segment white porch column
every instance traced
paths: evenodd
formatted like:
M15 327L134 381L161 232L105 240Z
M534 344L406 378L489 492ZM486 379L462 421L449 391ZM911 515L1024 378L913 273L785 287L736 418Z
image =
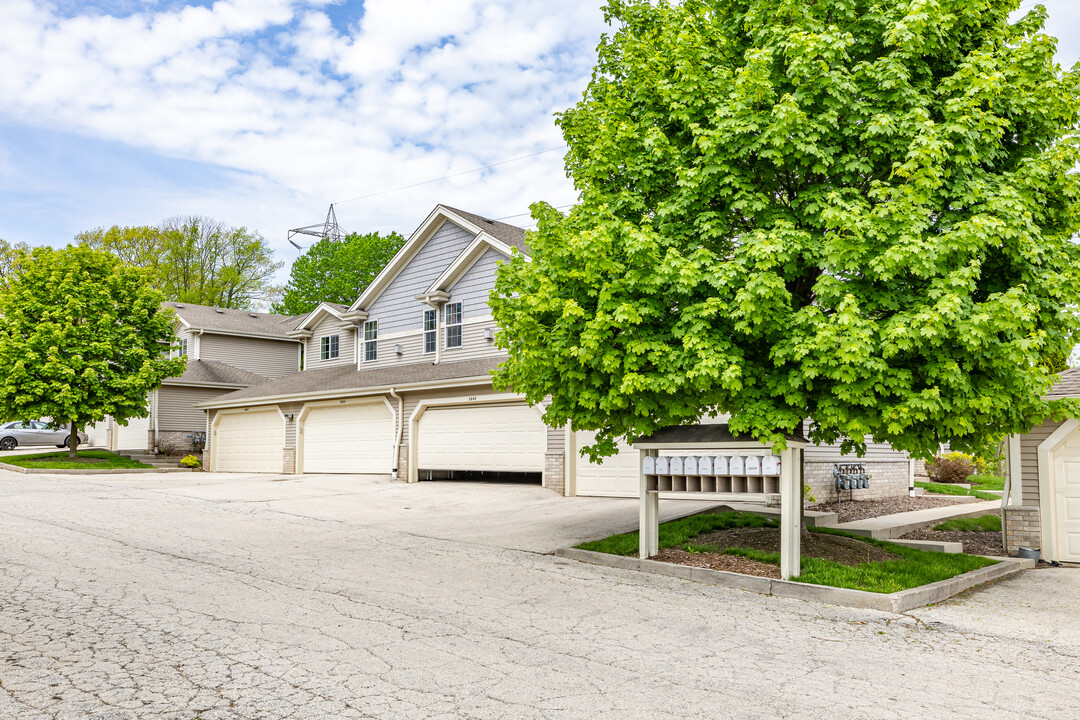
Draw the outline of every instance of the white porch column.
M781 503L781 577L786 580L800 573L801 553L800 541L801 537L802 505L802 479L800 449L788 447L781 454L781 472L780 481Z

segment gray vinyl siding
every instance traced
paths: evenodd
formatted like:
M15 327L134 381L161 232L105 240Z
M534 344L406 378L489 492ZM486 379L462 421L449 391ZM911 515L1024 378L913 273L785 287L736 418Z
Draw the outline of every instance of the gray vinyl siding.
M175 339L172 344L174 346L178 345L180 340L186 340L188 345L188 357L193 360L197 358L195 345L196 341L192 332L187 328L180 326L175 332Z
M566 428L550 428L549 426L547 436L547 453L552 454L566 453Z
M472 241L475 236L453 223L446 221L411 259L397 276L367 310L369 319L378 320L380 334L388 334L421 328L423 305L414 298L425 291Z
M272 379L280 378L298 371L298 342L211 334L200 335L199 342L199 359L219 361L240 369Z
M1023 500L1023 506L1038 506L1040 498L1039 485L1038 446L1044 441L1064 423L1048 420L1020 438L1021 472Z
M305 370L319 369L347 365L353 365L356 361L355 347L356 341L356 326L337 319L331 315L326 315L312 330L312 336L306 340L305 361ZM321 360L321 338L337 334L339 338L339 355L337 359Z
M868 442L866 446L866 452L861 458L854 453L843 454L839 443L824 445L811 445L806 448L804 454L804 461L825 462L899 462L909 460L909 455L905 452L897 450L887 443L880 443ZM804 436L808 435L808 423L804 422L803 429Z
M206 412L193 406L208 401L230 391L226 388L200 388L164 385L158 390L157 419L157 427L159 431L166 432L172 431L179 432L204 431L206 426Z
M488 301L490 292L494 285L497 264L508 259L504 255L493 249L488 249L451 289L451 297L449 302L461 302L464 319L491 315ZM454 262L452 257L446 264Z

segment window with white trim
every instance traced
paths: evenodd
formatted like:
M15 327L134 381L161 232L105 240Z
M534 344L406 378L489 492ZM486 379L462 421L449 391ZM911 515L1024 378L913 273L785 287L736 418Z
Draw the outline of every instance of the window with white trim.
M423 352L426 354L434 353L437 348L437 311L433 309L424 311L423 328Z
M445 319L446 345L447 348L456 348L462 346L462 302L449 303L445 306L444 321Z
M183 357L188 355L188 340L184 338L179 339L179 344L177 352L177 357Z
M339 356L339 335L333 335L320 338L320 360L328 360L337 359Z
M363 361L373 361L377 360L378 354L378 321L372 320L364 322L364 350Z

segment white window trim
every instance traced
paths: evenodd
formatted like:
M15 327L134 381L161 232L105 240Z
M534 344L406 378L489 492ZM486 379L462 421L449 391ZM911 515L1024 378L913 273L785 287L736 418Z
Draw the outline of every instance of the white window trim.
M433 355L437 353L438 347L439 311L434 309L424 310L421 334L421 344L423 355ZM434 327L430 330L426 330L426 323L429 313L434 319ZM433 336L434 340L430 352L427 348L427 340L429 333Z
M463 330L463 309L461 301L451 303L447 303L444 307L443 319L444 321L444 330L443 334L444 342L444 349L455 349L463 347L463 341L464 337ZM450 323L447 319L447 312L452 305L457 305L459 309L457 314L458 318L458 323ZM450 329L455 327L459 329L459 345L449 345L450 333Z
M362 362L374 362L378 361L378 320L366 320L363 326L363 347L361 353ZM373 338L368 338L367 330L369 325L374 327L375 332ZM374 348L374 357L369 358L367 351L369 342Z
M319 361L328 361L340 359L340 336L337 334L320 337ZM326 351L324 357L323 348L323 341L326 341ZM334 340L338 341L335 344Z

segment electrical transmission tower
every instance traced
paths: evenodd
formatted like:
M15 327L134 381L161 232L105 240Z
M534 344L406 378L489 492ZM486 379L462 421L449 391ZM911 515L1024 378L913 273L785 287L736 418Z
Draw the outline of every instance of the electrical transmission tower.
M295 228L288 231L288 241L299 250L304 250L302 246L292 239L297 235L306 235L324 239L330 239L336 241L341 240L348 234L339 227L333 203L331 204L324 223Z

